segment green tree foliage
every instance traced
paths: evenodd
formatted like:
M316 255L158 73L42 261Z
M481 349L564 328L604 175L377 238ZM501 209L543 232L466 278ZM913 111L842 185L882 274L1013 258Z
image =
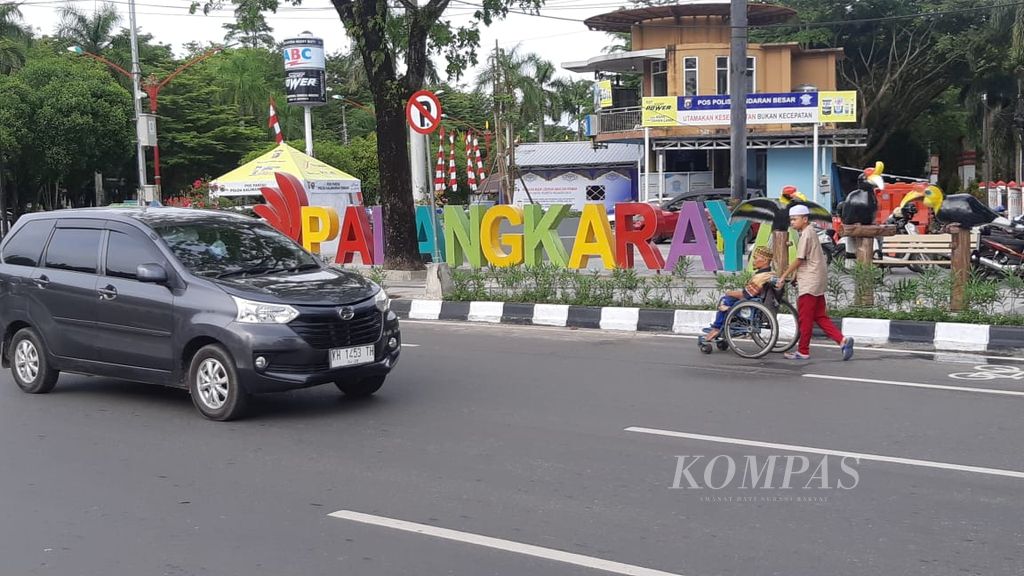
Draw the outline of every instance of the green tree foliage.
M268 25L263 14L264 10L275 10L276 4L272 6L265 0L242 0L235 5L235 22L223 24L223 28L227 31L225 41L230 43L236 41L249 48L274 48L275 44L272 34L273 29Z
M0 74L8 74L25 64L27 43L31 36L28 30L22 22L22 15L18 4L10 3L0 4Z
M77 46L92 54L103 55L110 46L120 18L117 8L114 4L104 4L91 14L70 4L60 9L61 21L56 35L70 45Z
M165 196L178 194L198 178L218 176L234 168L248 151L266 141L266 130L239 119L236 109L229 104L223 103L222 88L217 85L214 67L210 62L203 62L176 78L160 93L160 145L162 176L162 191Z
M111 170L119 166L131 154L132 130L132 108L130 94L113 81L100 64L66 54L55 55L50 45L33 50L25 67L18 71L14 78L28 90L29 114L25 121L29 129L22 139L18 155L16 180L24 192L35 195L35 203L50 208L56 206L65 196L73 200L81 200L90 186L94 172Z

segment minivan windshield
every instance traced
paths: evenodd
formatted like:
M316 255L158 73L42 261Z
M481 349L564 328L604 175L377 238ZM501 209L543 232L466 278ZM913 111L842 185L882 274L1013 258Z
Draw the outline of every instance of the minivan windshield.
M155 230L183 265L196 275L215 278L267 274L320 268L318 262L290 239L272 228L256 220L250 222L238 219L181 222L155 225Z

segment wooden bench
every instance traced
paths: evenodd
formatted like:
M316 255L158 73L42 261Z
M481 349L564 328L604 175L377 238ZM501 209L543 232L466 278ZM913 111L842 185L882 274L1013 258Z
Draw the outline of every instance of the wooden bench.
M935 234L917 235L902 234L882 238L882 259L874 258L873 263L877 266L889 266L893 265L904 266L908 264L908 260L900 258L893 258L888 254L913 254L926 255L928 259L913 260L913 265L951 265L951 250L952 234ZM978 232L971 232L971 246L976 246L978 242Z

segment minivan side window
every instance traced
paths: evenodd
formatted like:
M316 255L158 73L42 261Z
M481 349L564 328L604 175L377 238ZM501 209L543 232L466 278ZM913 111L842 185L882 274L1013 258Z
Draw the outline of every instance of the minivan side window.
M102 231L98 229L58 228L54 233L48 246L44 265L48 268L89 273L95 273L97 268L99 248Z
M164 264L165 259L153 245L152 241L140 234L128 234L116 231L111 231L108 238L106 258L106 276L136 280L138 266L144 264Z
M3 251L3 260L5 264L33 267L38 266L43 248L54 225L54 220L35 220L26 223L8 242Z

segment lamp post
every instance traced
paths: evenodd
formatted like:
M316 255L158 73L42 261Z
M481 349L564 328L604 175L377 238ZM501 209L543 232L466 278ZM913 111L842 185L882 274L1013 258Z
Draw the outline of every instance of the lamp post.
M149 101L149 110L152 115L157 115L159 93L173 79L187 69L199 63L224 50L230 46L216 46L184 63L161 80L152 75L144 81L140 91L135 74L99 55L87 52L78 46L67 48L71 52L94 59L105 64L133 81L133 87L135 94L136 122L137 126L137 138L140 143L138 150L140 160L140 186L145 184L145 158L138 132L140 127L138 119L141 114L141 97L147 97ZM153 141L154 181L158 195L160 193L161 178L158 141Z
M345 102L346 100L343 96L337 95L332 95L331 98L340 102L342 109L342 128L343 142L345 146L349 144L348 132L347 127L346 106Z

